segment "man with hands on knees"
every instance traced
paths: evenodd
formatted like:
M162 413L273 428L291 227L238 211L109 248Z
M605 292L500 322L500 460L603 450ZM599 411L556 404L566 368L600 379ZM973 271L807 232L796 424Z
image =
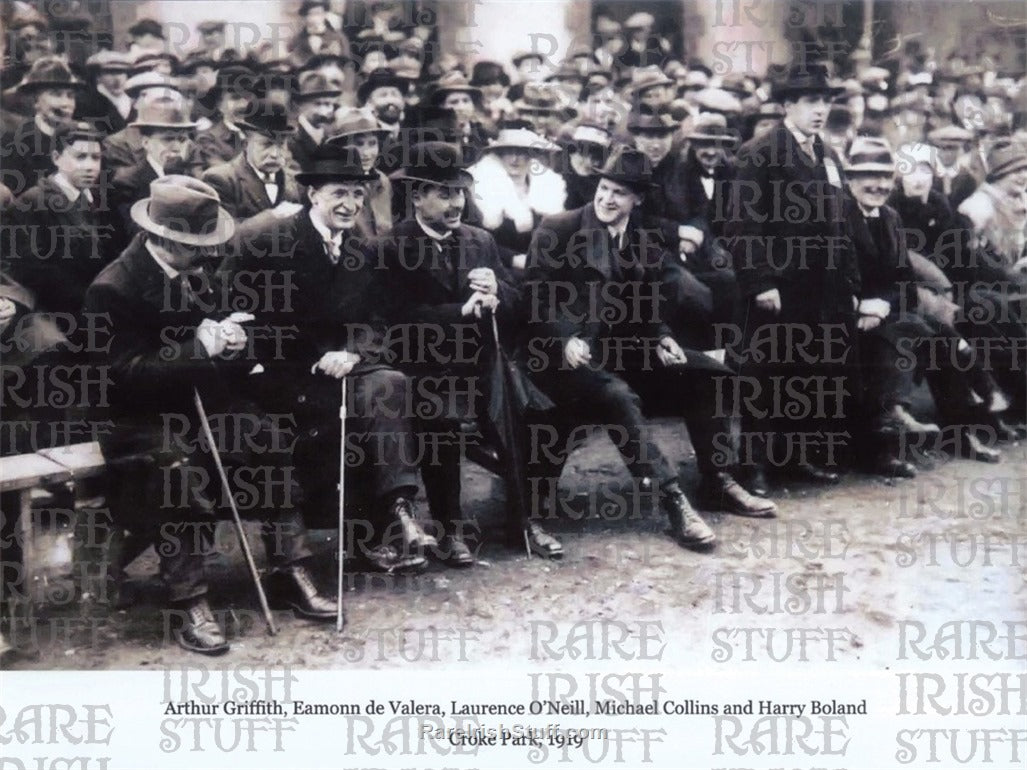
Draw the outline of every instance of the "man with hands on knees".
M213 553L215 525L228 509L211 452L220 451L230 478L260 477L267 494L239 503L243 514L267 520L262 532L271 572L267 577L272 601L291 607L298 616L327 621L335 617L335 602L319 593L306 566L309 556L304 519L288 481L291 477L282 453L236 450L235 424L259 425L259 432L247 434L247 447L280 446L279 425L242 398L249 375L256 365L247 325L255 319L252 313L236 308L209 265L236 229L212 187L188 176L167 175L150 183L150 195L131 207L131 217L140 230L127 250L98 275L86 292L83 312L93 315L109 335L102 362L109 365L111 383L108 416L115 428L100 438L110 477L110 506L115 522L132 534L112 544L112 568L116 575L145 546L154 543L169 593L172 628L176 642L187 650L209 655L226 653L229 645L208 604L206 562ZM246 417L250 420L213 419L216 447L206 446L193 395L199 393L208 415Z
M609 430L635 480L651 479L658 487L661 506L669 518L672 536L686 547L704 551L715 544L715 534L692 507L668 458L652 439L642 409L684 417L702 476L699 494L704 507L754 517L773 517L776 507L771 501L751 495L730 474L734 451L718 448L718 442L730 442L730 423L716 412L716 378L731 378L730 369L700 352L683 349L662 319L661 281L664 262L677 258L665 248L660 225L646 228L639 209L650 184L649 161L639 150L616 149L602 169L594 201L585 207L545 218L532 241L526 287L532 308L527 348L536 383L555 402L556 434L565 437L580 424L601 424ZM555 453L541 453L532 473L555 485L569 449L562 442Z
M414 503L418 490L416 435L412 423L410 384L406 376L390 365L384 342L383 308L389 289L381 279L359 222L366 199L365 183L373 177L363 169L356 148L329 144L313 153L296 179L307 190L303 209L288 217L260 215L240 225L235 253L224 262L223 272L257 282L276 298L261 316L267 324L256 347L268 349L255 397L271 411L291 415L298 429L292 457L308 509L320 511L326 525L337 520L341 379L348 378L346 433L347 450L346 501L359 514L346 517L353 530L339 535L348 538L348 550L370 569L388 572L419 570L427 564L422 551L438 544L419 524Z

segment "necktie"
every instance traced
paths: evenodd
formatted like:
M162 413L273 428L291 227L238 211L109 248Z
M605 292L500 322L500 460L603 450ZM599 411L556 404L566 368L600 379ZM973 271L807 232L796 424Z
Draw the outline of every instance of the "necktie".
M803 150L811 160L816 161L816 155L813 136L808 136L801 146Z
M455 292L459 290L457 283L456 261L454 257L454 237L447 238L435 241L439 249L439 259L441 268L444 272L446 279L451 290Z
M337 265L341 257L341 233L331 239L324 242L326 251L333 265Z

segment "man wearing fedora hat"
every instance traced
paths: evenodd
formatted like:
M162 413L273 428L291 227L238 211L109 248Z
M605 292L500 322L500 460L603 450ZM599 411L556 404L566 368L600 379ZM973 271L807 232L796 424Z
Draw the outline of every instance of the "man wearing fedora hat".
M208 605L206 561L212 555L216 522L227 508L210 452L222 450L230 478L263 479L263 493L239 504L247 515L269 517L271 526L261 530L273 572L268 578L273 602L287 604L300 616L320 620L335 618L335 603L318 592L304 563L311 557L285 451L227 452L224 447L240 446L231 426L246 422L214 420L217 447L203 447L192 396L195 388L210 416L248 415L261 430L243 444L263 448L288 446L285 435L241 398L258 361L250 335L243 325L250 319L210 269L210 259L234 235L234 222L211 187L191 177L170 175L152 181L148 196L132 205L131 215L140 232L129 247L97 276L85 294L84 311L106 320L108 335L104 362L109 365L112 384L107 413L114 429L100 440L111 478L110 508L117 522L145 543L155 543L168 591L175 640L187 650L209 655L224 654L229 646Z
M296 89L293 95L293 103L297 116L297 130L288 145L294 162L301 168L307 166L330 130L339 102L341 91L338 87L330 83L321 73L313 71L304 71L298 76Z
M530 298L532 323L527 338L528 367L542 390L554 400L553 429L559 440L549 444L549 451L535 453L539 460L532 473L554 488L545 495L550 500L571 447L568 437L581 424L597 423L608 427L640 490L651 481L656 485L659 502L671 522L672 535L688 548L708 549L717 538L690 505L669 460L652 439L641 408L684 416L703 478L700 492L706 505L744 515L772 516L776 506L745 491L728 473L729 458L723 458L723 444L730 444L730 424L716 413L716 377L730 377L730 370L704 354L681 348L663 319L662 283L664 263L671 258L661 241L659 227L647 227L642 215L642 201L652 181L649 159L636 149L617 148L600 171L595 200L582 208L545 218L537 230L530 249L526 292Z
M482 395L494 336L488 310L493 312L502 341L511 343L520 326L521 296L502 261L494 238L487 231L462 222L466 198L473 181L456 144L428 140L410 147L409 162L399 177L412 203L413 215L396 224L391 235L378 242L379 256L391 288L387 316L396 329L419 329L417 351L400 364L412 377L423 400L418 413L422 437L434 448L422 458L421 469L432 518L442 523L445 537L441 544L443 557L454 566L469 566L474 560L465 538L469 525L461 508L461 422L477 421L483 432L497 431L482 405L489 403ZM550 558L562 555L562 546L524 511L511 504L507 523L512 541L524 545L525 529L530 549ZM525 484L524 468L509 466L507 483ZM526 488L507 497L528 500ZM507 427L519 434L527 429L521 422ZM440 344L427 345L426 332Z
M110 193L111 210L118 214L123 225L122 237L127 240L135 230L134 220L130 214L130 208L147 194L151 182L167 174L187 174L198 177L200 169L193 154L196 123L190 120L183 101L155 99L146 103L129 127L138 130L144 157L133 165L118 169L113 176Z
M21 123L3 137L3 162L0 168L0 181L16 196L35 184L39 179L53 171L52 157L54 136L58 125L73 118L76 108L76 99L86 85L73 74L63 59L56 57L45 57L36 60L16 88L17 94L31 101L34 113L31 118Z
M367 197L360 218L363 231L369 235L381 235L390 231L393 225L393 190L391 181L378 166L384 144L390 135L389 130L381 126L371 110L350 108L338 115L325 144L352 147L357 150L364 172L374 177L366 186Z
M809 410L797 402L804 398L825 397L821 391L786 397L774 394L774 382L839 383L838 399L855 391L847 386L855 370L851 348L855 327L855 304L859 289L859 266L846 236L843 203L846 195L839 157L819 138L833 99L841 90L830 85L824 64L798 61L774 86L774 98L784 105L785 116L781 124L762 137L743 145L737 156L738 175L731 189L729 210L724 224L725 244L731 251L742 300L738 326L723 329L737 338L729 345L730 361L740 366L739 384L756 392L741 415L750 489L766 491L765 469L773 456L776 470L787 470L805 480L830 484L838 481L839 443L845 442L845 410ZM796 338L788 332L798 326L819 338L835 332L840 353L829 360L806 361L794 348ZM760 339L776 340L775 355L763 355Z
M683 167L683 176L687 181L683 191L681 214L685 220L702 220L714 237L719 238L723 233L723 228L727 215L727 204L735 172L734 161L731 154L738 142L737 133L729 128L725 116L715 113L700 113L685 136L689 144Z
M240 224L264 211L271 210L284 217L299 211L299 191L293 173L287 168L288 156L288 141L294 132L285 107L276 102L257 101L247 118L238 124L245 137L242 152L232 160L213 166L203 173L202 179L217 191L223 206Z
M251 104L258 78L250 68L242 65L231 65L219 69L213 88L202 99L216 115L215 123L196 134L196 146L205 168L231 160L239 155L245 142L245 134L240 125L251 112Z
M349 42L344 34L333 28L329 22L329 0L303 0L297 13L302 18L302 26L287 46L290 64L295 69L303 68L312 56L320 54L329 54L342 57L351 58L351 50Z
M368 249L358 218L366 200L365 185L375 177L365 171L356 148L331 143L320 149L296 179L307 190L304 209L287 217L257 217L242 225L237 236L238 252L227 260L222 272L236 276L255 276L271 287L289 285L289 300L264 309L257 320L264 326L286 331L285 339L270 339L259 400L269 411L293 416L299 437L292 452L303 495L317 511L338 508L335 471L339 466L339 379L349 379L346 431L348 445L361 460L346 470L347 498L367 514L346 534L353 553L385 571L418 569L426 564L421 551L437 544L418 524L414 503L418 491L416 435L412 423L408 379L389 364L384 350L383 293L386 289Z
M134 165L146 156L142 146L142 138L140 130L130 125L138 115L144 104L154 101L179 101L186 107L186 100L173 78L155 73L145 73L128 78L123 91L133 100L128 122L124 128L106 136L103 141L105 167L115 171L122 167Z
M451 109L456 113L461 136L460 146L465 160L469 163L475 163L488 143L488 134L480 118L479 111L482 106L482 94L480 89L471 85L459 70L452 70L443 75L430 86L429 103L433 106Z

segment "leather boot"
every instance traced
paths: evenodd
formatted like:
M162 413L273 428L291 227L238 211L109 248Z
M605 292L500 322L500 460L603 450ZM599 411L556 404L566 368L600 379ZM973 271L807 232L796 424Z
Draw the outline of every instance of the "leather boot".
M337 608L335 598L326 597L320 593L306 567L299 564L293 564L271 573L266 579L270 602L290 607L297 616L313 620L328 621L335 619Z
M721 471L704 477L699 491L700 503L704 509L729 512L738 515L760 518L775 518L777 507L773 502L761 496L754 495L747 490L727 472Z
M679 485L675 483L663 488L661 504L670 522L670 534L683 546L699 551L709 551L716 545L716 536L712 530L692 507Z
M181 608L186 616L174 633L176 641L180 646L189 651L211 656L224 655L230 648L222 629L218 625L204 595L184 603Z

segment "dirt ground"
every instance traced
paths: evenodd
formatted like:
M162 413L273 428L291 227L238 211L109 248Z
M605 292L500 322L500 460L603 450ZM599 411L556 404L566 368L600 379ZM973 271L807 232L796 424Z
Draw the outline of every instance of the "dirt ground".
M561 485L562 514L546 526L561 538L567 555L558 563L531 557L487 536L499 530L504 506L492 478L475 467L465 470L467 504L485 534L475 567L457 572L438 563L414 577L347 575L345 633L278 613L279 636L266 636L231 528L219 530L219 558L211 605L235 608L233 648L217 665L286 665L309 668L445 666L465 661L527 660L531 621L660 620L678 648L694 650L700 661L727 654L743 660L744 646L737 635L717 635L716 628L790 626L821 630L810 657L878 668L895 659L895 624L902 619L943 620L962 618L1013 619L1027 615L1027 458L1024 445L1004 445L1001 465L937 458L923 462L918 479L895 481L852 473L834 488L790 487L778 491L779 518L771 521L707 514L720 539L716 552L704 556L680 548L664 534L665 518L633 493L629 477L609 440L596 438L572 457ZM4 658L5 669L158 669L195 659L164 638L155 555L151 549L132 565L130 587L138 597L131 609L115 611L94 600L36 607L34 625L23 625L9 640L16 649ZM669 422L659 424L657 439L680 462L684 480L694 485L694 464L678 428ZM321 580L332 586L334 533L317 531L318 546L326 552ZM844 629L828 651L823 635L826 628Z

